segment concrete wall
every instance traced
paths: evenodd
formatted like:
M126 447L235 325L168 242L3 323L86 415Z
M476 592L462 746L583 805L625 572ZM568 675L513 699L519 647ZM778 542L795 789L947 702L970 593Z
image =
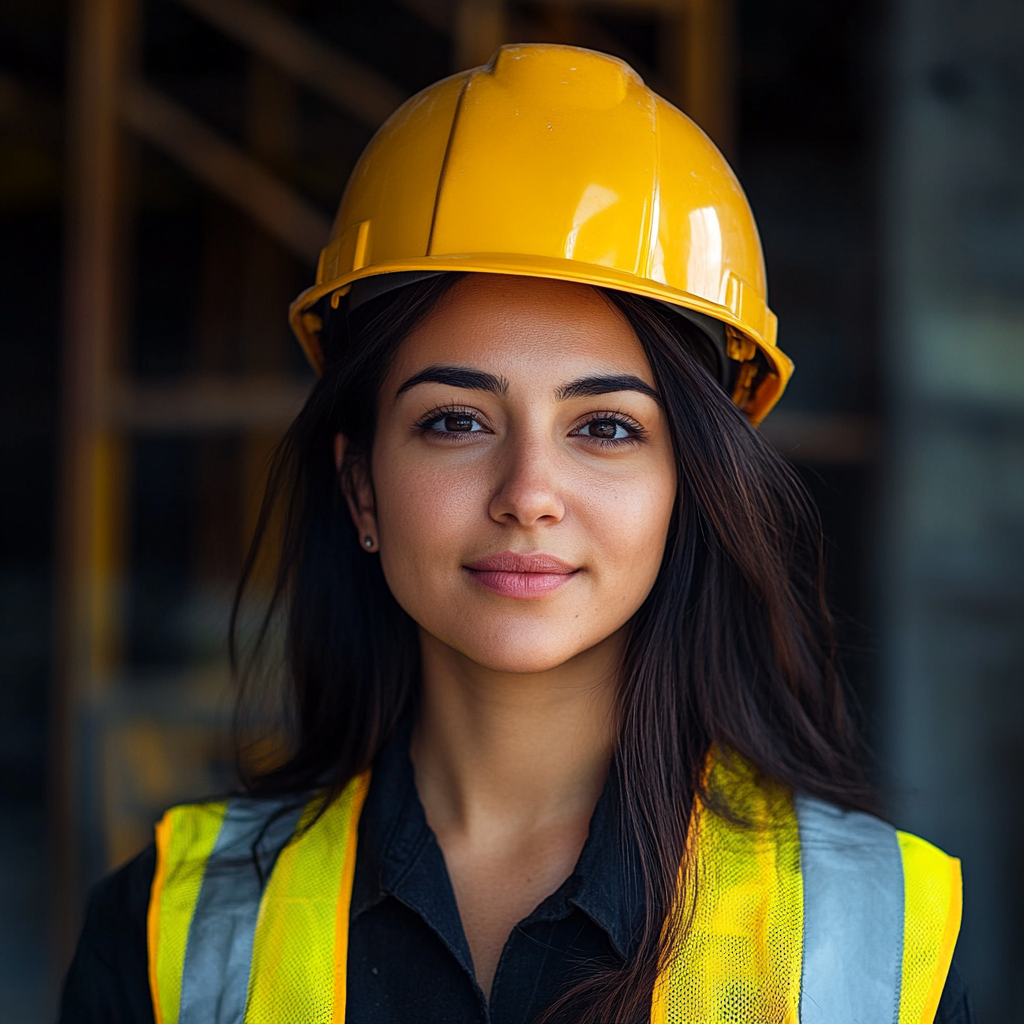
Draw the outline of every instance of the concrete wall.
M883 680L886 764L895 820L963 858L966 907L957 960L972 987L981 1021L1023 1021L1024 885L1024 3L1014 0L896 0L890 34L884 217L889 460L880 594L884 635Z

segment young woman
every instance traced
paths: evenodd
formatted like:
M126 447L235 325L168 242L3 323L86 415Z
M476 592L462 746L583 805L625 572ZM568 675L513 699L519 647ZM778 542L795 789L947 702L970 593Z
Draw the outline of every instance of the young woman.
M616 59L566 46L510 46L488 66L442 81L406 103L378 133L353 173L314 286L295 302L292 322L321 378L280 449L241 593L245 595L273 522L284 530L275 592L261 635L241 659L247 689L274 677L272 650L284 649L286 749L227 801L172 808L157 829L156 845L97 888L64 996L63 1021L248 1024L498 1022L840 1024L971 1020L966 991L951 961L961 915L958 862L871 816L861 752L846 712L822 590L818 522L795 476L754 428L781 393L792 366L776 347L756 227L737 181L709 139Z

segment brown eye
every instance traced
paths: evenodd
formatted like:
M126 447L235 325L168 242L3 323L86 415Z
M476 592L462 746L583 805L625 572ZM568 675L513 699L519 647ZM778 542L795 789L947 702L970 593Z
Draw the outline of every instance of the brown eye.
M596 419L586 425L582 433L588 436L605 440L613 440L624 439L630 436L624 425L613 419Z
M445 413L436 414L420 424L421 429L442 434L473 433L485 430L480 423L471 412L453 411Z

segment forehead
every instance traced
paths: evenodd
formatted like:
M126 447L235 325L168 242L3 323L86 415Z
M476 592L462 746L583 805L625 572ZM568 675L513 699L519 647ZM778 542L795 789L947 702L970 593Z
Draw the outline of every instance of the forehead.
M516 378L559 382L592 372L630 373L653 385L653 377L642 347L627 320L598 290L585 285L535 278L473 273L459 281L422 323L402 343L389 376L393 379L436 363L465 365L502 375L512 381Z

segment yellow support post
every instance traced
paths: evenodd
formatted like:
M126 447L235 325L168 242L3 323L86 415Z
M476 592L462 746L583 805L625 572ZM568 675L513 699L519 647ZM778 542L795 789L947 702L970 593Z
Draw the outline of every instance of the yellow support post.
M63 409L58 564L58 639L52 717L51 808L56 869L54 905L58 916L57 949L65 960L73 945L81 899L81 815L79 725L96 680L112 666L119 644L117 602L123 533L123 461L121 444L105 423L104 404L121 327L122 304L117 281L123 242L124 153L118 115L121 87L132 42L135 12L134 0L78 0L73 13L73 42L70 61L70 163L64 319Z
M664 55L672 71L676 86L677 100L682 110L695 120L727 156L732 157L735 146L735 101L736 45L734 0L683 0L677 13L670 14L665 37L668 52Z

